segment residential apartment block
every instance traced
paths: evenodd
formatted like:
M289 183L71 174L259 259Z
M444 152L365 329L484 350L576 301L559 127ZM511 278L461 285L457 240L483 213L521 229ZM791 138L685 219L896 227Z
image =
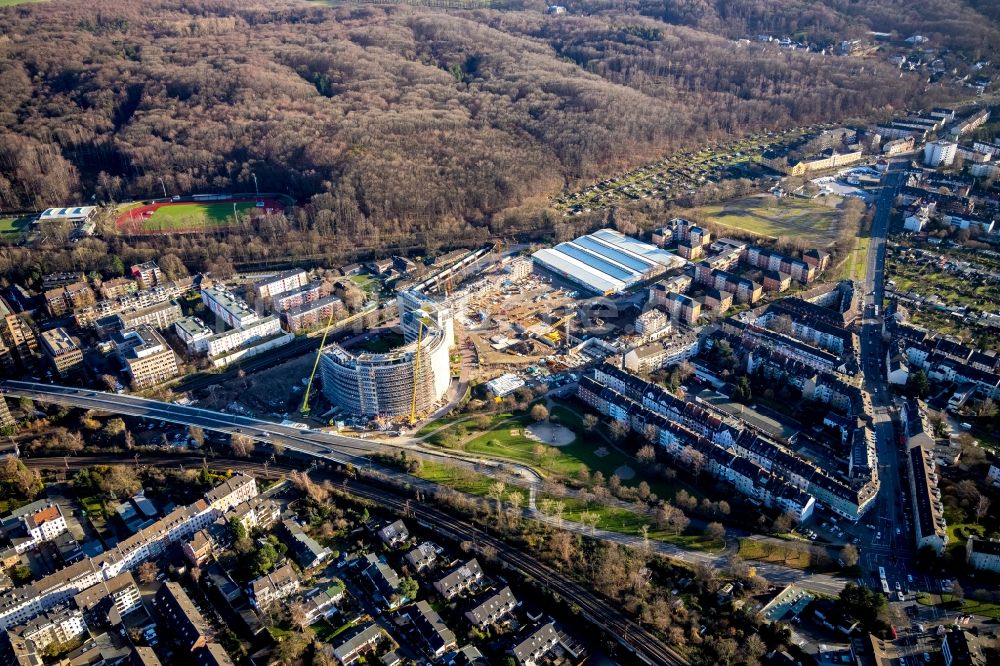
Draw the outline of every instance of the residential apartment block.
M931 547L938 555L942 554L948 538L940 491L937 486L937 476L934 470L935 463L923 446L912 446L907 452L907 463L911 498L914 509L914 524L916 545L917 549L927 546Z
M42 499L21 507L4 517L2 522L4 534L10 539L14 549L18 555L36 548L41 544L52 540L67 531L67 523L59 505Z
M151 325L144 325L137 328L117 333L111 338L115 351L131 381L132 389L139 390L151 387L173 378L180 374L176 357L172 349L158 332Z
M176 508L172 512L96 557L87 557L32 583L0 593L0 628L15 627L72 598L80 592L135 568L149 559L160 556L170 545L179 544L195 532L208 526L238 504L257 494L256 483L252 478L237 476L206 494L205 498L190 505Z
M286 564L265 575L251 581L248 586L248 595L251 603L258 611L265 612L277 602L298 592L301 586L299 578L290 563Z
M996 572L1000 572L1000 540L992 539L983 539L973 535L968 540L966 544L966 550L967 562L975 569Z
M762 297L763 289L761 285L745 278L740 277L726 271L713 268L708 262L701 262L695 265L695 281L700 284L735 294L736 300L742 303L755 303Z
M56 328L41 333L41 349L50 366L60 378L65 378L81 371L83 367L83 353L75 340L62 328Z
M765 270L777 271L791 276L791 278L805 285L814 280L818 272L816 266L803 260L796 259L756 246L749 246L743 255L743 261L753 267Z
M347 311L341 299L332 295L314 301L310 301L288 309L281 314L286 330L293 333L300 333L326 325L331 319L335 321L343 317Z
M434 587L444 598L449 600L467 591L483 578L483 572L477 560L474 558L456 567L443 577L433 583Z
M141 289L151 289L164 283L165 280L161 270L154 261L149 261L143 263L134 265L130 267L130 275L137 283Z
M302 269L293 269L281 272L276 275L263 279L254 283L253 288L258 301L264 301L306 286L308 282L308 274Z
M246 303L220 284L201 288L201 298L206 307L228 326L237 329L245 327L258 321L261 317L249 307Z
M319 300L324 297L324 283L318 280L309 282L303 286L290 291L272 296L271 303L273 313L279 313L284 312Z

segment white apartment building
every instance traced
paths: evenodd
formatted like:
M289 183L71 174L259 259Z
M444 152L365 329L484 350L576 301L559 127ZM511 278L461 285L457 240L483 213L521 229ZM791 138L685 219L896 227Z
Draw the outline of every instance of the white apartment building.
M0 596L0 629L5 629L22 624L102 582L110 580L150 559L162 554L173 544L178 543L222 517L225 512L257 494L256 481L251 477L239 475L225 482L191 505L180 507L97 557L88 557L32 583L3 592Z
M206 307L229 326L235 328L242 328L257 321L259 317L246 303L220 285L215 285L201 289L201 298Z
M927 143L924 148L924 164L934 167L941 166L951 166L956 156L958 147L956 143L945 141L937 141Z

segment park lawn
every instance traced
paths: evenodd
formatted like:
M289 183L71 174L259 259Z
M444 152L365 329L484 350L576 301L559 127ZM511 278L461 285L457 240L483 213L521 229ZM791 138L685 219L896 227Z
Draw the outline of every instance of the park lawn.
M489 486L496 481L487 475L476 473L463 468L433 461L422 461L420 469L415 473L417 477L440 484L471 495L486 496Z
M470 432L475 428L474 424L476 420L485 417L488 422L486 430L494 428L501 422L514 417L514 412L505 411L491 414L465 414L458 412L454 412L439 419L427 423L419 429L416 436L423 436L440 430L446 426L458 423L465 419L469 419L454 428L446 428L442 430L442 434L453 431ZM434 441L433 436L430 443L440 443Z
M34 216L25 215L17 217L4 217L0 218L0 240L10 242L16 241L25 236L30 227L31 221Z
M143 224L144 229L150 231L161 231L202 228L223 227L235 224L233 202L214 202L212 203L189 203L165 205L155 210L151 216ZM254 201L235 203L237 215L246 215L257 209Z
M837 209L814 200L791 197L776 199L769 195L760 195L722 203L693 208L693 216L721 225L772 238L788 235L803 237L822 247L828 245L831 240L829 233L837 214Z
M678 535L655 527L652 517L626 508L606 505L598 502L587 503L577 498L564 497L555 499L562 502L565 507L562 518L572 522L583 523L582 517L584 513L589 512L599 517L595 528L635 536L641 536L643 527L648 527L648 538L655 540L691 549L706 550L722 548L724 544L711 541L696 531L688 530Z
M458 412L453 412L440 418L428 421L421 426L413 436L422 437L430 434L444 427L455 423L461 420L470 418L469 414Z
M922 592L915 597L918 603L929 606L940 606L956 613L973 614L1000 620L1000 604L966 599L959 600L953 595Z
M739 542L739 555L747 560L757 560L778 563L795 569L832 570L836 567L831 563L824 563L816 562L811 546L806 544L799 545L789 542L788 546L780 546L769 544L753 539L741 538Z
M0 0L0 7L8 7L22 4L37 3L45 0Z
M948 537L947 551L959 549L963 552L963 558L967 540L971 534L975 534L980 537L984 536L985 530L983 526L970 523L948 523L946 528Z
M350 280L367 293L374 293L379 291L382 285L372 276L364 274L360 275L355 275L350 277Z

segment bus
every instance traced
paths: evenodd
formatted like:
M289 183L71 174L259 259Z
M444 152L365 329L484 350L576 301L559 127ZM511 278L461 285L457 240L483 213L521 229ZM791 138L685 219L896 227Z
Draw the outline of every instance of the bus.
M886 579L882 578L881 581L883 591L887 597L891 597L891 591L889 587L888 583Z
M886 573L884 567L880 566L879 569L879 576L881 580L885 581L887 577L886 578Z

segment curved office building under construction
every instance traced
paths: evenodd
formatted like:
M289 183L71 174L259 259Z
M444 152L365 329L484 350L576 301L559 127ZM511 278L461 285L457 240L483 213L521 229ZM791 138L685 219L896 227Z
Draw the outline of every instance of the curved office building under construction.
M450 366L449 351L453 335L450 309L416 292L402 292L398 299L406 344L386 353L353 353L334 343L324 349L321 359L322 391L331 403L352 414L360 416L393 418L408 417L415 403L416 414L426 414L446 393L450 384Z

